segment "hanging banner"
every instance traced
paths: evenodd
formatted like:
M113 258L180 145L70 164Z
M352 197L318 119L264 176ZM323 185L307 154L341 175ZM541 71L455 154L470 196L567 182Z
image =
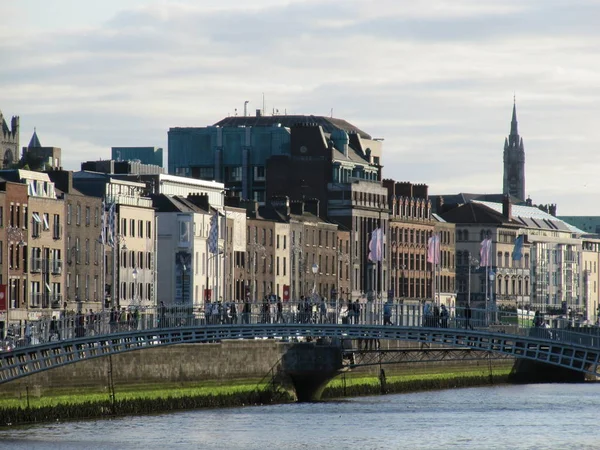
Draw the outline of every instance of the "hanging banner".
M288 285L283 285L283 301L289 301L290 299L290 286Z
M4 284L0 284L0 311L4 311L7 310L8 301L7 296L7 285Z

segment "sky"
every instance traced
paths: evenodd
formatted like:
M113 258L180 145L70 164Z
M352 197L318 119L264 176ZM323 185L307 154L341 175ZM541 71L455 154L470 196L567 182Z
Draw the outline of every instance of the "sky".
M11 115L20 115L22 147L27 145L35 128L42 145L62 148L62 167L78 171L81 160L108 159L111 146L153 146L166 148L169 127L208 126L230 115L243 114L245 100L251 113L265 105L265 113L310 114L343 118L376 138L383 138L384 177L430 185L430 194L452 194L460 192L497 193L502 191L504 141L509 132L514 98L526 156L526 194L537 204L557 203L558 215L600 215L600 160L597 156L600 144L600 0L430 0L421 3L410 0L202 0L198 1L108 0L92 2L76 0L3 0L0 26L0 109L9 124Z

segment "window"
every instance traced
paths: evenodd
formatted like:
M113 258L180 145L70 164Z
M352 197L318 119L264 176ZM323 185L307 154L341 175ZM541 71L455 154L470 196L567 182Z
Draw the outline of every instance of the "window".
M43 221L43 227L44 231L48 231L50 229L49 222L49 215L48 213L44 213L42 217Z
M69 202L67 205L67 224L69 225L71 224L72 210L72 206Z
M130 219L130 233L131 237L135 237L135 221L134 219Z
M144 236L143 229L143 222L144 221L140 220L138 222L138 237L142 238Z
M146 224L146 237L151 239L152 238L151 227L151 221L147 221Z
M89 206L86 206L85 211L85 224L86 226L90 226L91 222L91 211Z
M212 180L214 179L214 172L213 167L201 167L199 168L198 169L198 178Z
M90 261L90 244L89 239L86 239L85 246L85 264L88 265L89 265Z
M53 238L56 239L60 239L61 235L60 217L58 214L54 214L53 219Z
M264 181L265 179L265 167L263 166L255 166L254 169L254 180L257 181Z
M41 231L42 221L38 213L34 212L32 215L32 236L35 237L39 237Z
M181 220L183 221L179 221L179 238L180 244L182 243L187 245L190 241L190 222Z
M127 234L127 219L122 219L122 228L121 232L122 236L126 236Z
M82 205L78 204L76 206L76 224L78 227L81 223L81 206Z
M80 240L78 236L76 239L75 247L76 259L76 264L80 264L81 260L80 259Z
M233 182L242 180L242 167L241 166L237 166L233 167L225 168L228 169L229 173L228 181L233 181Z
M97 207L95 207L94 224L94 226L98 227L99 225L99 208Z

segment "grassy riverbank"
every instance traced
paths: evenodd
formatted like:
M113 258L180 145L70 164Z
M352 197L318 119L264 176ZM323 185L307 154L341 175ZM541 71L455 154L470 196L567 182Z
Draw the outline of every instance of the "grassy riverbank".
M273 389L268 380L240 380L214 381L199 383L179 383L115 386L114 393L109 389L57 389L41 397L30 395L28 390L0 398L0 427L31 423L37 423L157 413L190 409L230 407L263 404L294 402L294 397L283 389ZM399 393L506 383L510 369L510 365L501 365L492 368L492 376L487 365L480 368L467 367L429 368L413 370L387 371L383 384L379 375L356 372L343 374L330 382L323 392L322 398L327 399L386 393Z

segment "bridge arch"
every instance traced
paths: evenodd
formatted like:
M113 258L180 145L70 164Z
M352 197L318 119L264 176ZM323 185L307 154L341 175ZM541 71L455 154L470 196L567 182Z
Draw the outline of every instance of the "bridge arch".
M346 339L374 339L416 342L493 352L544 363L597 376L600 356L600 347L597 342L589 342L597 337L581 336L580 342L546 339L536 336L523 336L499 332L443 328L411 327L372 325L300 324L253 324L249 325L212 325L155 329L85 337L20 348L8 353L0 354L0 384L54 368L94 358L176 344L212 342L228 339L280 338L287 339L300 337Z

